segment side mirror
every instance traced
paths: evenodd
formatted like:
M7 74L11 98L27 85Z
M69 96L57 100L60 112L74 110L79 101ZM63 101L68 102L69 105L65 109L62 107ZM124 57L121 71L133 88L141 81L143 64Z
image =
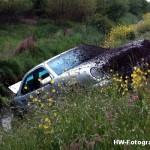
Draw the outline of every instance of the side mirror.
M49 76L44 79L40 81L41 86L43 86L50 83L51 79L51 77Z

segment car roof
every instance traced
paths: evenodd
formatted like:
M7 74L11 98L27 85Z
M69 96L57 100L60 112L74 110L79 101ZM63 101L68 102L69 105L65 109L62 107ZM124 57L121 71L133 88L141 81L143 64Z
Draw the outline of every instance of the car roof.
M56 58L62 55L71 51L73 51L79 49L79 50L86 49L90 49L88 48L92 49L101 50L103 52L104 52L109 49L99 47L94 45L81 45L76 47L75 47L61 53L43 62L36 66L29 71L31 71L38 67L43 65L44 67L46 63L47 64L50 60L51 61Z

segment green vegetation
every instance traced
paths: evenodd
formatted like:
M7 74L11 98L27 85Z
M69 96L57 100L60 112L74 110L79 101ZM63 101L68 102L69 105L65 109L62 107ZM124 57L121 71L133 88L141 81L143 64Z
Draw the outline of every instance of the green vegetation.
M148 33L150 30L150 13L148 13L144 15L142 20L136 24L126 25L120 25L113 27L108 35L108 36L102 44L105 47L116 47L123 44L131 41L132 40L149 39L150 39L150 37ZM145 36L143 39L142 36Z
M62 149L62 150L78 148L83 149L93 149L97 150L102 149L122 149L126 148L135 149L146 149L149 147L144 145L125 146L127 145L114 145L114 140L118 139L131 140L149 140L150 136L149 134L150 130L150 116L149 112L150 108L150 97L149 93L150 83L148 80L146 85L144 76L145 72L142 72L139 68L135 68L135 70L132 76L138 83L133 84L134 90L129 92L126 88L120 92L118 92L119 84L115 83L117 82L121 83L120 78L114 77L114 83L110 84L107 88L94 90L85 91L77 90L77 92L72 94L66 95L65 101L61 102L55 102L49 97L49 93L45 99L47 101L43 104L39 98L30 97L35 103L32 113L27 114L23 120L16 118L13 122L13 127L12 131L8 132L1 132L3 137L3 141L1 144L1 149L4 150L23 149L21 150L32 149L52 149L57 150Z
M66 0L0 0L0 79L0 101L5 105L9 105L9 100L12 96L7 88L10 85L20 81L25 73L38 64L64 51L76 46L83 44L90 44L108 47L115 47L128 42L141 39L150 39L150 12L150 4L143 0L114 0L73 0L75 1ZM143 74L137 69L142 77L138 77L135 73L133 76L137 77L133 82L136 86L141 85L141 87L137 87L131 92L124 86L125 90L118 92L119 86L115 81L104 89L100 88L96 90L82 91L82 93L80 88L78 92L67 95L64 102L55 102L49 97L44 99L48 102L46 104L40 103L40 99L32 98L36 103L33 112L27 114L24 119L14 118L11 132L0 131L0 135L2 135L2 141L0 141L0 149L4 150L49 149L72 149L76 148L85 149L138 149L148 149L148 146L114 146L113 139L146 140L150 140L150 122L150 99L149 95L150 81L146 81ZM20 42L33 35L35 36L34 43L34 48L26 47L22 53L17 51ZM21 19L31 19L30 22L21 23ZM136 83L137 79L140 83ZM32 23L36 21L34 25Z

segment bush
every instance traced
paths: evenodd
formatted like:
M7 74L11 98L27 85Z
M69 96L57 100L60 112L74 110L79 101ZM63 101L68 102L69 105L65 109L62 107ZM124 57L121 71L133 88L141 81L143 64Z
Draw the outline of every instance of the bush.
M109 2L108 1L110 0L97 0L96 13L100 14L105 15L107 14L108 6L109 6Z
M119 20L119 23L124 25L137 23L140 19L138 16L134 15L131 13L127 13L126 16L125 16Z
M1 12L0 20L3 21L14 21L18 19L17 17L18 17L17 15L32 8L32 4L30 0L0 0L0 14Z
M0 0L1 5L0 6L0 11L5 11L20 12L25 11L31 9L32 5L33 4L29 1L31 0L12 0L14 1L10 0Z
M96 14L90 18L90 22L88 22L92 25L96 26L99 31L105 34L107 34L110 30L112 27L112 23L106 16L98 15L100 14Z
M145 13L149 11L150 11L150 4L145 0L130 0L129 5L130 6L130 10L129 10L132 14L140 16L144 13Z
M118 20L124 16L125 16L129 9L128 0L123 0L125 1L119 0L114 0L110 1L110 2L107 13L110 19L117 22Z
M110 33L108 37L105 41L104 43L104 47L113 47L118 46L122 44L126 41L128 40L132 40L135 39L136 35L137 27L136 25L128 25L126 26L121 25L117 26L111 29Z
M150 31L150 13L148 13L143 16L143 20L138 23L138 30L140 33L144 33Z
M44 7L46 13L50 18L54 18L60 20L60 21L66 19L77 20L81 20L94 13L96 6L96 0L76 0L72 1L68 0L56 0L58 1L52 0L47 0L47 2L45 6Z
M20 66L20 65L16 60L12 59L1 59L0 62L0 83L1 83L6 86L7 86L16 82L19 80L20 80L20 79L22 75L22 66Z

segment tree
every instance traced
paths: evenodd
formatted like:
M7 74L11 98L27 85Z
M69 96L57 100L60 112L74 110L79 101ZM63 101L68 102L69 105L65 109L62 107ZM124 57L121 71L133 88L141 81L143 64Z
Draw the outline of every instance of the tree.
M109 18L114 21L117 21L121 18L126 15L129 9L129 1L127 0L122 1L124 0L113 0L109 2L109 4L107 12Z

